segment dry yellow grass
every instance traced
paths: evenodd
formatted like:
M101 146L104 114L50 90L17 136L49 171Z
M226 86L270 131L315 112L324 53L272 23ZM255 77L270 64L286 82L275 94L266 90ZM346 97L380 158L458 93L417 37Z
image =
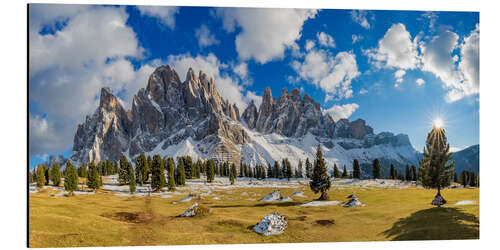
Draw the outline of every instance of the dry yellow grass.
M213 244L240 243L307 242L365 241L448 239L479 239L479 189L446 189L441 192L448 201L446 208L435 208L429 204L435 194L435 190L426 190L414 188L402 189L378 189L356 188L334 189L329 192L330 200L347 201L347 195L354 194L367 206L352 208L345 208L340 205L317 207L300 207L299 204L318 198L305 185L298 189L282 189L283 196L288 196L297 191L303 191L306 197L296 199L292 202L276 203L259 202L258 200L274 190L270 188L237 188L215 192L215 196L220 196L222 200L214 200L209 196L197 202L211 209L211 215L193 218L181 218L177 216L186 210L193 202L172 204L172 201L182 198L188 193L166 199L158 197L120 197L110 193L99 193L95 195L82 195L70 197L51 197L47 191L30 195L30 247L115 246L142 245ZM252 227L264 216L275 211L288 216L289 227L284 234L275 236L262 236L252 231ZM455 203L462 200L470 200L477 201L475 205L456 206ZM240 196L244 192L250 196ZM333 224L324 222L333 220ZM247 198L257 199L252 201Z

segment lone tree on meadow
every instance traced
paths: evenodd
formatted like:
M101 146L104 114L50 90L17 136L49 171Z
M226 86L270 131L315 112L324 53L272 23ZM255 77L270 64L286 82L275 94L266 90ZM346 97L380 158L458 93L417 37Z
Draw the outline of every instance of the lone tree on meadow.
M380 178L381 174L381 168L380 161L377 159L376 158L373 162L373 178L376 179Z
M161 190L165 185L164 167L163 160L160 155L154 155L152 162L151 169L152 174L151 181L151 188L152 188L154 192L161 191Z
M446 200L442 197L440 192L441 188L446 187L450 185L450 181L454 171L454 163L451 159L453 154L449 151L451 146L448 144L444 129L435 125L428 135L426 143L423 153L423 157L420 161L418 170L420 181L424 187L436 188L438 192L430 204L440 206L446 203Z
M78 186L78 174L76 169L70 161L68 160L66 164L64 180L64 188L65 190L71 192L69 193L73 193L73 191L77 190Z
M352 174L353 176L351 177L359 179L361 178L360 166L359 163L357 159L354 159L353 164L353 170Z
M321 197L320 195L319 200L328 200L328 196L327 191L331 188L330 178L327 173L326 163L323 158L323 155L321 150L320 145L318 145L316 154L316 158L314 164L313 173L311 178L310 185L311 190L315 193L321 192Z
M52 166L50 172L50 178L54 186L59 186L61 182L61 176L60 167L58 163L56 161Z
M38 165L36 169L36 177L37 187L39 187L39 188L44 186L46 182L45 175L45 170L43 166L44 165Z

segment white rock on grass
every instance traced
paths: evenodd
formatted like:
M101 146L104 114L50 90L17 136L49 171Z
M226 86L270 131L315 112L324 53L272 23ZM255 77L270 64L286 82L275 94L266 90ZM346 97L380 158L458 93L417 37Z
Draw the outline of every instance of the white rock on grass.
M286 216L281 215L277 213L273 213L265 216L258 224L253 227L253 230L258 233L266 236L282 234L286 229L288 225Z
M276 190L269 194L265 197L258 201L265 202L274 202L272 201L283 202L292 201L292 199L288 197L285 197L281 196L281 194L280 190Z
M363 206L363 205L359 200L358 198L353 198L343 205L343 207L354 207Z
M316 207L321 206L325 206L336 205L340 203L340 201L313 201L299 205L302 206L307 207L312 206Z
M193 217L199 215L203 215L203 209L199 206L197 202L196 202L188 208L180 217ZM205 209L206 211L206 208Z

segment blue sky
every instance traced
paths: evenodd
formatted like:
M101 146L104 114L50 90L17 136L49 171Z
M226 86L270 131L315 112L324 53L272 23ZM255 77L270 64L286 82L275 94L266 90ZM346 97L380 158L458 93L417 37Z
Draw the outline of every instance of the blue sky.
M297 88L313 97L334 118L364 119L378 133L384 131L408 134L414 147L421 152L433 119L440 117L444 120L449 142L454 148L462 148L479 143L479 14L474 12L371 11L331 10L264 9L184 7L87 6L82 5L31 5L29 30L30 38L30 94L30 168L53 154L69 155L77 125L83 122L86 115L91 115L97 106L100 87L109 87L128 107L133 96L139 88L145 87L147 78L157 65L171 64L183 80L188 67L207 72L213 76L223 97L243 108L252 100L258 103L265 87L270 85L274 97L278 97L282 88Z

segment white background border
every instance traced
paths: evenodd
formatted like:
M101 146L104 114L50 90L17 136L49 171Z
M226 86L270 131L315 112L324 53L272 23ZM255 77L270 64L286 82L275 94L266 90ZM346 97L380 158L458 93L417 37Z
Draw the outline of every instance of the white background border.
M1 95L0 100L1 114L0 127L1 143L0 154L1 211L0 244L3 249L21 249L26 247L27 233L27 205L26 174L27 158L27 3L47 2L54 3L80 3L145 5L262 7L355 9L422 10L449 11L480 11L480 17L480 146L481 189L480 210L480 240L440 241L338 243L263 244L253 245L217 245L160 247L166 249L255 249L302 249L306 248L327 249L429 249L490 249L495 248L499 223L498 193L499 161L494 157L498 150L500 117L499 86L499 38L500 10L493 1L421 0L416 1L378 0L350 0L346 1L294 0L265 1L261 0L162 0L123 0L79 1L74 0L22 1L2 1L0 9L1 54L0 81ZM158 247L137 247L133 249L153 249ZM114 247L101 249L127 249Z

